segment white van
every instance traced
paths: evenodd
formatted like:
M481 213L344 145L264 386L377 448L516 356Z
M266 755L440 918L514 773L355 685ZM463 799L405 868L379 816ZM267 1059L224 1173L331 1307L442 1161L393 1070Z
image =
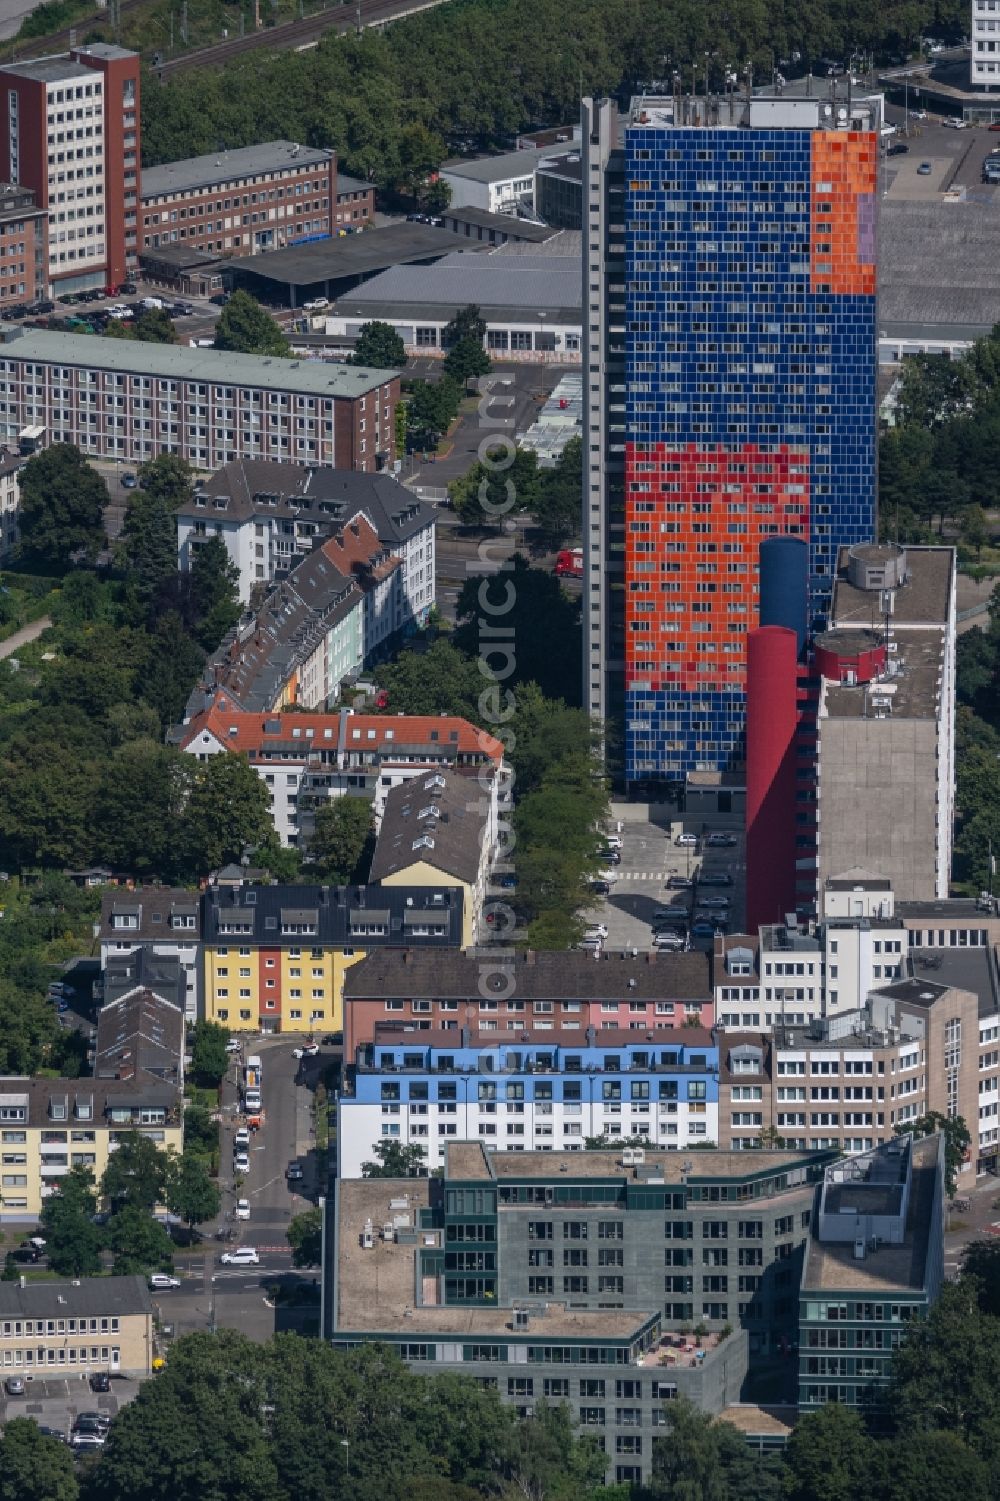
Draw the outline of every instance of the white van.
M163 299L153 296L148 296L141 299L141 306L147 310L162 310L165 306Z

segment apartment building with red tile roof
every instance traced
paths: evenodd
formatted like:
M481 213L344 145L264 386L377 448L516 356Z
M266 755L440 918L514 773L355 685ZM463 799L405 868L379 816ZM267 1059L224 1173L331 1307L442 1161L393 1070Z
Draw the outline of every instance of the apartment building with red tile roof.
M464 719L452 716L367 715L345 710L334 713L247 713L222 691L170 737L182 750L201 759L225 752L246 755L271 792L274 826L283 845L304 844L312 827L312 802L318 797L357 795L373 797L377 822L391 790L408 779L438 767L449 767L475 778L483 765L505 774L502 742Z

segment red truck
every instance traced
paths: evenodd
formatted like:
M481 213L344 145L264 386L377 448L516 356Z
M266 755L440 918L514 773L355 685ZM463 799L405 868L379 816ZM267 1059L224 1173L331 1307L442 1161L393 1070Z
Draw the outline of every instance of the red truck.
M557 556L554 568L555 576L560 577L583 578L583 553L582 548L560 550Z

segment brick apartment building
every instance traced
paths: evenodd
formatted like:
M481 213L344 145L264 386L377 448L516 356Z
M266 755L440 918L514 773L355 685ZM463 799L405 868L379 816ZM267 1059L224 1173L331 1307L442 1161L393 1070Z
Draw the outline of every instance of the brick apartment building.
M27 426L45 427L50 441L71 442L88 456L142 461L163 451L178 454L199 470L213 469L242 457L287 459L337 468L375 470L392 449L394 413L399 391L398 375L383 371L111 339L8 326L0 330L0 436L15 437Z
M146 169L142 187L142 249L149 251L180 242L219 255L252 255L332 235L338 218L337 162L334 152L305 147L284 139L167 163Z
M636 1032L636 1038L685 1025L712 1026L712 1007L708 955L698 952L677 955L609 954L597 962L584 952L524 951L511 958L491 954L488 945L473 954L437 952L432 956L406 950L382 950L350 969L344 981L344 1056L353 1059L359 1045L378 1040L385 1025L419 1032L467 1027L482 1032L529 1026L536 1032L549 1031L556 1042L560 1031L578 1032L591 1026L599 1031L619 1029Z
M37 206L49 214L47 280L61 291L116 284L134 271L137 263L137 215L140 186L139 113L139 55L113 45L95 44L71 49L68 53L0 67L0 85L6 97L6 129L0 129L0 179L33 191Z
M32 189L4 182L0 187L0 306L32 302L44 295L48 284L48 214L37 203Z

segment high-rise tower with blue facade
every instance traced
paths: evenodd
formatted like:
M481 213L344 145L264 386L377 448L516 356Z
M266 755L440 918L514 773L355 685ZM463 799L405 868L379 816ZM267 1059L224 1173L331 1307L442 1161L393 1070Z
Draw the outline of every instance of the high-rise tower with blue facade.
M588 409L585 480L585 685L591 710L607 715L617 700L624 719L624 776L628 783L729 767L742 760L747 632L757 625L757 556L762 539L783 532L808 541L811 615L817 623L825 616L839 546L871 539L875 523L877 322L875 233L880 111L878 98L735 96L725 99L638 99L616 131L609 106L584 104L587 221L584 230L584 287L589 341L585 356Z

